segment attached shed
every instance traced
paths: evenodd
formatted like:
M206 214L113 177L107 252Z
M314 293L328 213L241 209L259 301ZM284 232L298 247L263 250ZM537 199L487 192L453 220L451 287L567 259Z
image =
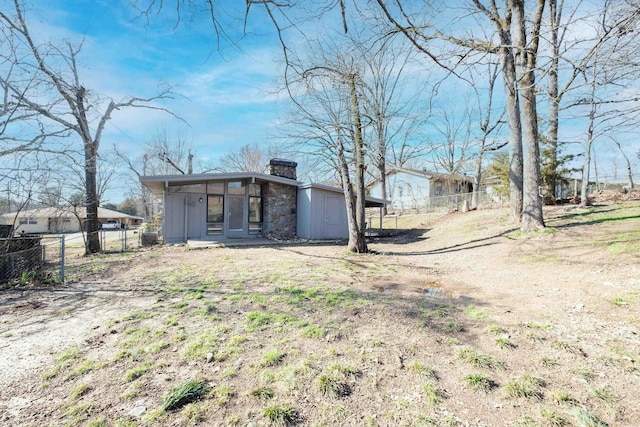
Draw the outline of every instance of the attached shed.
M298 187L298 210L299 214L297 220L298 237L309 239L348 239L348 228L346 207L343 189L319 184L303 184ZM366 197L365 207L370 208L380 208L380 213L387 201L371 197Z

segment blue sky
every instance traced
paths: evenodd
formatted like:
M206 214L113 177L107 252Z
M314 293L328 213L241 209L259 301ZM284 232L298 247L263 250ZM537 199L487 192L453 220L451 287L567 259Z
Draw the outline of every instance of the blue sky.
M215 165L216 159L227 152L246 144L267 145L273 143L277 124L287 106L287 100L275 94L274 82L281 74L282 53L271 25L257 9L251 16L247 35L242 34L242 21L234 21L226 28L238 28L238 33L228 35L232 39L243 39L235 46L225 38L217 38L208 19L202 13L196 15L184 14L180 25L176 25L176 16L172 13L173 1L165 1L165 8L161 14L152 14L149 20L138 18L128 5L128 0L37 0L27 14L34 36L42 42L66 39L77 43L84 39L80 69L83 84L104 96L118 100L128 95L150 97L157 93L159 85L169 84L177 96L161 105L184 119L187 124L163 112L144 109L128 109L116 112L106 128L100 151L106 157L114 145L133 159L142 156L144 143L151 139L153 134L165 129L169 135L180 133L190 141L196 154L196 162ZM128 176L114 181L102 202L119 202L127 196L132 179ZM442 104L458 102L462 97L460 84L452 79L440 90ZM227 8L218 12L223 19L236 20L243 15L244 1L228 0L222 4ZM579 138L584 129L582 124L568 121L560 128L564 139ZM496 91L497 100L503 99L501 84ZM419 64L416 73L429 72ZM602 156L614 156L611 149ZM304 26L322 25L311 22Z
M37 30L34 35L42 41L68 39L75 43L85 39L81 55L81 78L86 86L105 96L118 100L128 95L150 97L157 93L159 85L169 84L177 95L162 105L183 118L187 123L161 112L144 109L128 109L115 112L103 136L101 153L105 153L115 145L133 157L141 155L143 144L162 128L171 135L180 132L191 142L199 162L214 162L218 156L244 144L268 144L272 136L270 129L277 120L281 102L273 90L273 83L278 74L279 47L269 33L260 34L259 29L251 28L253 32L234 47L224 39L216 38L209 21L201 17L183 16L184 22L176 28L175 17L168 13L153 15L149 21L135 18L135 13L122 1L52 0L38 3L37 9L28 11L27 18ZM115 182L110 200L117 202L118 195L123 193L122 183Z

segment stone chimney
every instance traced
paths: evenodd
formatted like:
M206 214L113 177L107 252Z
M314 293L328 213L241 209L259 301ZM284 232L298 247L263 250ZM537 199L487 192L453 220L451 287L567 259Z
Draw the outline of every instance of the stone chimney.
M270 160L268 168L269 170L269 174L272 175L291 179L296 181L297 177L296 173L297 163L295 162L282 159L275 158Z

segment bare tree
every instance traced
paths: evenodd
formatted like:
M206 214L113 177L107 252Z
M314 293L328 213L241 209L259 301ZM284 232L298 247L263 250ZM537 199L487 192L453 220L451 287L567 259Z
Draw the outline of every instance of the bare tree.
M432 131L436 134L435 141L431 141L432 149L432 159L436 171L451 175L456 174L464 174L472 155L472 149L474 144L472 132L472 123L475 112L468 99L462 100L457 99L455 106L448 104L434 110L433 117L431 123Z
M218 162L220 171L230 172L233 171L258 172L263 173L270 159L278 156L278 147L274 146L269 146L265 148L261 148L258 144L245 144L238 148L229 152L221 157Z
M128 188L133 197L140 201L145 219L150 220L159 209L156 209L157 201L148 188L140 183L140 178L144 176L159 175L170 175L191 170L192 172L195 154L191 142L184 132L178 131L172 135L165 127L155 131L151 137L144 145L144 152L142 156L133 158L120 147L113 147L115 154L127 167L133 176L129 182L137 183ZM196 161L196 169L203 167Z
M587 124L583 142L583 154L582 179L580 203L586 207L589 203L589 186L591 165L596 162L592 156L594 143L604 136L615 139L615 135L635 128L640 114L640 110L637 106L637 93L618 89L628 86L637 81L637 76L640 64L634 59L639 55L640 43L640 5L634 1L620 3L607 0L597 14L591 14L582 18L581 23L594 31L593 36L580 38L571 44L573 56L567 56L565 60L571 68L569 80L572 86L565 85L565 96L570 100L560 107L561 112L570 113L570 117L586 119Z
M412 17L403 12L402 2L398 0L394 2L401 13L399 18L394 17L390 10L382 0L376 0L379 6L397 31L410 39L418 49L425 53L444 68L452 69L433 52L430 42L435 37L468 50L460 54L464 59L470 55L469 51L497 54L501 60L507 112L510 134L510 200L512 221L521 221L521 230L528 231L543 228L542 202L538 194L540 176L536 100L536 83L535 79L541 23L545 0L530 1L536 6L525 8L525 0L508 0L502 8L498 7L495 1L485 3L479 0L471 0L470 5L493 25L497 35L498 45L490 38L478 38L472 29L466 38L457 37L448 32L444 32L428 23L415 23ZM525 19L525 9L534 9L532 16ZM481 33L485 30L481 27L477 30Z
M361 78L363 89L362 101L363 113L366 119L371 137L369 156L371 164L375 170L375 178L379 179L381 186L381 198L387 200L387 164L392 163L389 153L401 153L403 163L415 157L421 151L408 149L408 144L418 123L426 120L426 114L418 116L417 103L419 94L416 90L413 95L409 96L407 70L411 64L415 53L402 43L394 43L388 40L376 41L372 43L361 43L352 36L349 40L357 50L363 63L363 74ZM418 86L424 83L414 75L411 80L413 85Z
M544 8L546 0L536 0L536 7L529 27L525 18L525 0L510 0L510 6L514 18L512 32L514 31L515 57L517 76L517 82L520 92L523 154L526 160L523 164L523 206L521 230L525 232L539 230L545 227L542 208L542 199L539 194L541 180L540 171L540 161L536 86L535 73L537 66L538 49L540 42L540 31Z
M626 169L627 175L627 183L629 190L633 190L634 188L633 172L631 162L628 156L623 149L621 144L620 144L619 140L614 137L608 136L616 146L620 152L625 162Z
M146 162L143 169L145 175L169 175L178 173L185 174L193 172L193 161L195 156L192 142L184 131L177 131L172 135L166 128L162 128L155 131L150 140L145 143L144 151L146 158Z
M362 253L367 251L364 229L365 219L365 143L363 135L362 110L361 104L363 90L361 65L354 57L348 49L334 47L329 53L319 44L313 51L313 55L303 61L308 67L298 66L301 71L297 80L289 80L289 87L295 107L295 116L290 119L290 124L299 130L298 137L320 149L311 152L323 157L327 156L338 171L345 198L349 233L348 250L353 252Z
M549 18L549 38L550 52L551 56L548 68L548 97L549 101L548 112L548 123L546 143L548 147L546 150L545 163L546 174L543 178L543 183L545 187L544 193L551 202L555 202L556 196L556 187L558 167L558 139L559 117L559 105L564 92L559 92L559 81L558 77L559 73L560 48L564 34L560 33L564 0L561 0L558 8L557 0L548 0L549 6L548 16Z
M478 198L481 185L484 158L486 153L499 150L508 144L508 141L499 141L495 137L490 141L491 137L498 133L500 128L504 122L504 118L505 112L504 107L496 117L494 110L494 91L499 72L499 68L497 64L488 64L486 75L488 75L486 93L481 97L478 85L474 85L474 90L478 107L478 127L479 133L477 145L477 151L475 167L473 178L473 190L471 204L472 209L478 208Z
M510 135L510 197L511 219L516 222L522 221L521 230L528 231L544 227L542 215L542 203L538 195L540 175L539 168L535 74L541 22L545 0L535 0L535 8L525 8L525 0L509 0L500 8L495 1L469 0L470 18L475 20L476 27L468 29L463 38L436 27L433 23L438 21L433 16L413 15L406 11L407 2L396 0L389 2L375 0L385 18L391 25L391 31L407 37L419 51L425 54L445 70L457 75L454 67L459 63L470 60L472 51L498 56L501 62ZM443 57L442 50L434 46L433 40L442 40L463 50L452 52ZM481 21L482 16L495 28L495 35L485 34L486 24ZM534 9L534 14L525 20L525 9ZM523 163L523 146L526 152L527 164Z
M24 70L37 76L36 82L25 88L22 81L6 81L5 85L22 110L38 116L46 126L74 135L79 138L83 146L84 158L86 221L87 242L86 253L94 253L100 251L98 212L99 200L97 177L98 154L104 128L114 112L127 107L138 107L169 111L153 102L167 97L171 94L167 88L157 95L149 98L127 97L119 101L108 99L103 102L98 95L82 84L77 60L82 46L66 42L61 45L50 43L41 44L33 39L19 0L13 0L13 12L0 12L0 21L4 31L10 33L25 50L20 52L14 51L3 53L2 61L13 61L21 64ZM40 89L46 89L47 97L38 96Z
M559 129L560 113L576 106L576 96L583 99L588 98L584 93L589 91L590 83L586 75L596 61L610 48L612 40L626 40L621 45L637 46L636 36L629 26L633 25L634 17L632 2L627 6L616 5L620 8L626 9L626 13L615 13L616 2L606 1L598 11L588 7L580 9L581 1L565 11L565 1L548 0L549 8L548 38L547 42L549 54L548 65L542 67L547 73L548 118L547 134L542 140L544 147L544 171L543 180L545 197L550 201L555 200L556 183L561 171L559 169L564 159L559 157L559 150L566 141L559 140ZM574 35L571 31L576 24L593 28L595 35L583 34ZM596 28L601 17L608 22L600 29ZM562 102L573 95L567 106ZM611 57L606 52L604 56ZM564 156L570 159L574 156ZM589 113L583 115L588 118ZM620 31L623 26L626 30Z

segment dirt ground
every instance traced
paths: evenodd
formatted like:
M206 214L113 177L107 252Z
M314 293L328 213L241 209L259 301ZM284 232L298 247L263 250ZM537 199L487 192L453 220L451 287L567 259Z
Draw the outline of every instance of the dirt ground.
M64 285L0 289L0 425L267 425L280 422L267 414L273 402L292 405L292 416L279 419L285 425L456 425L483 426L534 425L640 426L640 204L636 202L583 209L574 206L549 208L546 212L548 231L523 235L509 225L505 209L451 214L429 225L416 220L416 229L398 236L371 240L372 255L351 255L340 245L302 244L191 250L187 247L156 248L134 253L74 259L68 269L72 279ZM181 411L162 413L157 410L169 385L190 378L203 378L212 390L207 398ZM355 366L359 373L348 379L348 393L329 395L318 384L335 363ZM275 321L261 329L249 328L250 314L277 312L298 320L301 330L317 324L324 331L319 339L310 338L286 320ZM152 339L142 337L140 355L133 357L124 340L143 329L171 338L156 351ZM221 325L219 337L202 353L190 353L193 336ZM532 393L517 394L516 381L527 376L536 378ZM484 374L491 385L484 391L473 390L469 375ZM261 359L268 349L280 349L284 355L273 366ZM267 401L252 397L259 384L270 387L275 395ZM469 348L497 363L466 361ZM147 362L139 378L123 380L123 374ZM239 342L227 356L216 358L228 342ZM200 315L203 309L215 306L215 316ZM74 348L70 364L64 355ZM420 375L425 365L433 375ZM117 356L129 350L129 359Z

